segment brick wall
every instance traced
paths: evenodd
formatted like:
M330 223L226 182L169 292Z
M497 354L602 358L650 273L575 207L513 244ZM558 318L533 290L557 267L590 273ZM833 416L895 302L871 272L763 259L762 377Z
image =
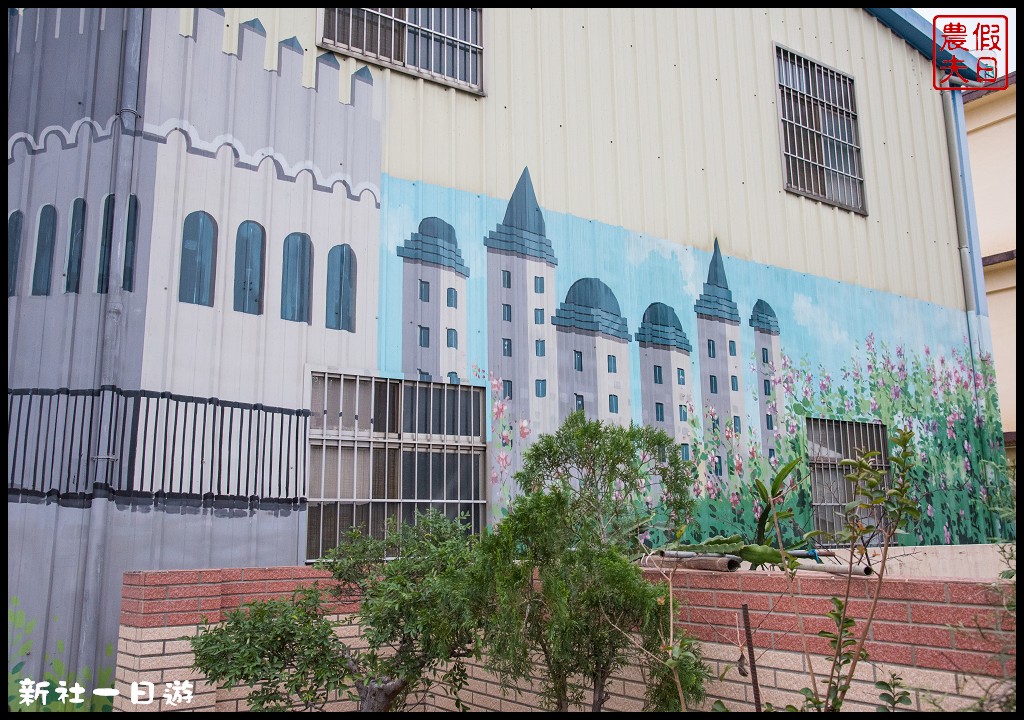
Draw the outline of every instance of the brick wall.
M942 579L892 578L885 581L868 642L869 662L862 662L848 697L848 709L873 710L879 692L872 684L897 672L912 689L913 709L955 709L970 704L1001 679L1015 672L1015 624L988 583ZM815 674L827 671L827 641L815 633L832 627L825 614L831 606L829 596L845 594L846 582L841 578L815 573L799 573L792 582L781 572L740 571L732 574L681 569L672 575L682 628L699 639L716 679L709 683L707 709L715 698L736 710L753 708L750 678L741 676L736 667L744 642L740 606L745 602L749 607L762 700L779 705L800 700L799 689L810 685L810 672L803 649L805 640ZM117 664L115 710L244 710L244 690L218 691L191 669L192 657L186 637L196 634L199 620L221 621L223 613L248 600L289 597L295 589L330 577L327 573L303 567L137 572L125 573ZM502 695L495 679L474 665L462 700L475 710L537 710L538 700L533 687L524 687L521 694ZM628 666L611 681L609 710L642 710L644 687L639 669ZM172 708L160 697L165 682L187 679L196 684L192 704ZM873 586L870 577L853 580L849 605L853 618L864 618L868 609ZM130 700L131 682L154 682L157 700L152 705L133 705ZM453 702L441 696L420 698L419 709L453 709ZM340 618L355 612L356 605L339 603L330 608ZM339 631L357 642L358 629L351 624Z

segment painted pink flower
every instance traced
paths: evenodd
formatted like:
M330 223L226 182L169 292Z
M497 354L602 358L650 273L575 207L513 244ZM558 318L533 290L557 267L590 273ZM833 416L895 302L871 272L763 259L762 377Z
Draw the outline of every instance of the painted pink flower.
M870 408L872 412L877 412L879 409L879 405L877 401L873 396L870 401Z
M749 448L749 457L752 462L757 454L757 447L755 444L751 444Z
M947 522L944 526L944 538L947 545L952 543L952 536Z
M524 439L529 436L531 432L531 428L529 426L529 421L526 419L522 419L520 423L519 432L520 438Z
M495 402L493 406L493 416L495 420L501 419L505 414L507 408L507 404L504 400L500 400Z
M901 393L901 386L897 385L893 385L891 391L891 396L893 400L899 400Z
M924 348L924 352L925 356L930 356L931 352L929 345L925 345Z
M753 514L755 518L759 518L761 514L763 509L758 500L755 500L752 508Z
M500 394L503 388L503 384L501 378L496 376L492 373L490 377L490 383L492 394L496 396Z
M980 414L976 414L974 420L975 427L980 429L983 425L984 421L982 416Z
M779 459L778 455L774 455L769 458L769 463L773 469L777 469L779 464Z
M511 457L509 453L502 450L497 456L496 460L498 464L503 470L507 470L511 463Z
M927 506L927 516L930 517L934 517L934 510L932 504L929 503Z
M986 503L988 499L987 488L982 484L979 488L979 493L982 501Z
M959 513L960 518L963 518L965 515L965 510L960 508Z
M966 453L971 454L973 449L969 441L965 440L963 444L964 449Z
M492 469L490 473L490 480L492 484L497 484L499 481L499 475L497 471Z
M740 497L738 492L733 491L730 496L730 504L734 510L739 506L740 502Z
M874 352L875 348L875 337L872 331L867 337L865 341L865 345L868 352Z
M511 435L510 431L506 429L502 431L500 435L501 441L503 447L511 446Z
M971 472L972 466L969 458L964 458L964 467L966 472Z

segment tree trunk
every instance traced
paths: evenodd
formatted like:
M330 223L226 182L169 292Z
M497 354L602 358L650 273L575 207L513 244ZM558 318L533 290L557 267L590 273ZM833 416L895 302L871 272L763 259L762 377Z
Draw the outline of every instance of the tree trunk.
M605 688L608 673L604 672L599 672L592 676L593 690L592 703L591 712L601 712L604 704L608 698Z
M393 679L380 682L373 680L357 686L357 691L360 698L358 711L365 712L388 712L393 710L392 705L395 699L405 688L407 684L406 680Z

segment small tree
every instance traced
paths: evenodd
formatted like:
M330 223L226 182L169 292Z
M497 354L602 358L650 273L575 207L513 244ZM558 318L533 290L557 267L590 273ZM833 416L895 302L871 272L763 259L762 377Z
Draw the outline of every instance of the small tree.
M532 676L537 661L542 669L543 698L552 709L563 711L584 703L584 688L592 688L590 709L600 712L607 698L607 685L614 671L633 659L648 667L656 684L673 682L659 658L665 654L661 641L670 620L665 588L648 581L634 559L643 553L655 527L653 508L660 501L668 510L668 523L682 518L689 510L688 473L673 442L665 433L647 427L607 425L573 413L555 434L541 436L525 453L523 470L515 476L524 491L498 529L483 540L479 583L491 595L484 622L488 666L507 687ZM682 668L688 700L699 700L706 670L696 653L689 653ZM661 701L671 694L657 691L650 696ZM635 649L638 642L628 635L639 632L641 651Z
M321 590L316 587L297 593L292 601L257 601L230 613L222 626L206 626L192 641L196 668L222 686L252 685L248 700L252 710L322 709L327 701L344 695L357 701L361 711L378 712L400 709L413 691L431 689L436 678L459 705L458 692L466 682L465 658L478 654L473 577L475 542L462 525L436 513L418 515L415 526L390 524L386 541L370 538L355 530L320 563L341 583L337 591L361 602L353 621L360 626L365 649L349 647L335 632L338 623L327 619Z

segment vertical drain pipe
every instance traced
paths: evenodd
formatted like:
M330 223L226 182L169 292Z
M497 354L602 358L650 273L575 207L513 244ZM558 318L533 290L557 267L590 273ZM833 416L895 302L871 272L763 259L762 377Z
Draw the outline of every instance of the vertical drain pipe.
M981 248L975 208L962 93L965 88L942 92L942 103L961 266L962 281L965 301L965 316L970 354L969 362L972 374L978 373L977 362L981 352L991 351L990 342L985 336L982 319L988 316L987 299L985 291ZM973 398L975 415L983 416L983 404L976 391ZM986 447L981 447L981 454L987 459L991 459L991 451ZM980 482L984 482L979 469L975 467ZM963 85L959 81L954 80L955 85Z

